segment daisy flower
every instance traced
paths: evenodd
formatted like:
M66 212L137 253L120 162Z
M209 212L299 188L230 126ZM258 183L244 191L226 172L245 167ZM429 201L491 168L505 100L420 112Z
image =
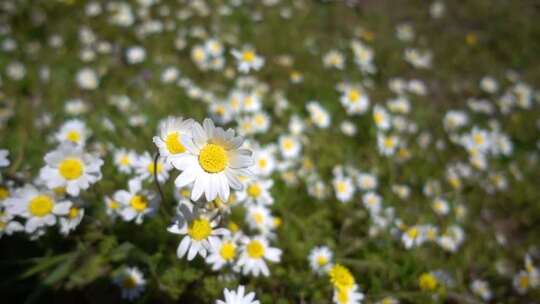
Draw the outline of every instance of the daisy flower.
M26 219L25 227L25 231L30 234L43 227L56 225L58 215L68 215L72 203L68 201L63 201L57 202L52 193L38 190L37 188L31 185L27 185L22 188L15 191L14 195L5 202L7 212L13 215L17 215Z
M273 218L269 209L264 206L260 205L252 205L247 208L246 216L245 214L247 225L252 229L256 229L262 233L262 234L266 234L272 230L273 226Z
M405 248L409 249L413 247L414 246L418 246L422 244L424 242L425 238L420 228L416 226L411 226L413 227L408 228L402 235L401 239L403 244L404 244Z
M331 120L330 116L326 110L321 106L319 102L315 101L312 101L307 103L306 107L308 111L310 114L311 121L318 127L323 129L329 127Z
M106 211L107 215L113 218L116 218L116 216L120 215L121 208L122 206L120 203L106 195L104 199Z
M144 217L152 215L157 210L158 202L153 195L148 193L142 189L142 183L140 179L135 178L128 181L128 190L120 190L115 192L113 196L114 202L118 202L121 206L120 207L119 213L125 221L130 221L134 219L136 224L141 224Z
M343 54L340 52L336 50L332 50L325 54L323 58L323 65L328 68L334 68L342 70L344 67L345 62L345 58Z
M492 292L487 282L482 280L474 280L471 284L471 288L472 292L481 298L485 301L489 301L492 297Z
M141 180L147 180L151 181L154 179L154 175L157 175L157 180L161 183L165 182L169 177L169 172L171 168L171 165L163 160L163 158L159 157L155 165L154 160L148 152L146 152L138 157L134 167L136 172Z
M78 119L74 119L66 122L62 125L59 131L55 136L58 142L62 143L67 142L74 144L78 146L84 146L85 142L89 135L89 132L84 122Z
M131 150L121 149L120 149L114 152L113 160L114 158L114 163L120 172L124 173L129 174L131 173L134 167L134 165L137 159L137 156L135 152Z
M365 91L359 88L352 87L346 89L340 99L341 104L345 107L348 114L361 114L366 112L369 106L369 99Z
M375 105L373 109L373 119L378 129L384 130L388 130L389 129L391 125L391 121L390 114L382 107L378 105Z
M399 139L397 136L393 135L387 135L380 133L377 136L377 141L379 153L386 156L389 156L394 154L399 143Z
M270 189L273 185L273 179L255 179L247 182L245 188L244 186L244 191L238 192L238 201L244 201L249 204L269 205L273 204L274 200L270 193Z
M364 205L369 211L372 214L378 214L382 207L381 200L382 202L381 196L376 193L372 191L368 192L362 196L362 201Z
M145 288L146 282L140 270L136 267L126 267L117 274L113 280L115 284L121 288L121 294L122 298L131 301L139 297Z
M84 215L84 209L76 206L72 205L69 210L68 214L64 217L60 217L60 231L63 235L67 235L72 231L76 229L76 228L80 223L81 222Z
M270 247L267 240L262 237L257 237L251 238L245 237L242 241L243 245L242 252L238 261L237 265L242 268L242 272L244 275L251 274L257 278L261 273L267 277L271 274L265 260L277 263L280 261L282 252L279 248Z
M224 293L225 301L221 300L217 300L215 304L258 304L261 303L257 300L255 300L255 293L251 292L247 294L245 294L245 287L241 285L236 289L238 290L234 291L231 291L225 288Z
M45 167L40 170L40 179L44 181L49 189L53 189L61 187L65 187L67 193L73 196L78 196L81 190L88 189L90 185L100 180L102 176L100 168L104 164L101 159L88 153L84 153L80 147L64 144L59 147L55 150L46 154L44 158L46 163Z
M229 235L230 232L224 228L216 228L217 224L217 221L212 221L204 215L199 214L198 210L187 207L189 205L183 204L180 207L181 216L168 228L169 233L184 235L184 236L177 249L177 254L178 258L182 258L187 254L188 261L192 260L198 255L204 258L207 256L207 252L218 245L220 235Z
M242 51L236 50L232 50L231 52L233 56L237 62L237 67L240 72L247 73L252 69L256 71L260 70L264 64L264 59L256 54L254 50L248 49L247 48Z
M243 186L238 177L242 175L251 175L247 168L253 164L252 152L246 149L239 148L243 142L243 138L239 136L235 136L235 132L231 129L226 131L219 127L215 127L213 122L209 119L205 119L202 126L198 123L193 123L193 138L183 138L182 142L188 152L183 154L172 160L173 166L182 171L175 181L176 187L183 187L187 185L193 184L191 198L194 202L204 195L207 201L211 201L218 197L223 201L228 200L231 188L235 190L241 190Z
M358 291L358 285L354 284L352 287L344 289L334 289L334 291L333 300L335 304L356 304L361 303L364 298L364 294Z
M211 244L210 253L206 259L206 263L211 265L212 270L216 271L221 269L227 265L232 265L237 257L238 253L238 247L236 243L233 239L229 238L224 238L222 239L218 239L218 242Z
M4 149L0 149L0 167L6 167L10 165L10 162L8 158L9 152L9 151Z
M316 247L312 249L310 253L308 258L311 269L315 272L319 274L328 272L332 266L333 252L326 246L319 246L321 247Z
M281 154L284 158L289 159L293 159L297 157L300 153L302 148L301 143L299 139L293 136L289 135L281 135L279 138L279 146Z
M192 118L184 120L180 117L170 117L160 123L159 130L159 136L154 136L153 141L159 150L160 156L164 157L169 163L172 158L187 151L182 143L182 139L191 137L191 129L193 122Z
M334 189L337 198L340 202L345 203L351 200L354 195L355 191L355 188L351 178L343 177L339 177L339 176L335 178L332 182Z
M270 147L263 149L256 150L254 153L254 165L252 169L255 175L260 176L268 176L272 174L276 166L276 162L274 154L275 152L275 147L271 146Z
M19 222L14 220L14 215L10 213L2 211L0 211L0 239L4 234L10 236L11 235L15 232L19 232L25 230L24 226Z

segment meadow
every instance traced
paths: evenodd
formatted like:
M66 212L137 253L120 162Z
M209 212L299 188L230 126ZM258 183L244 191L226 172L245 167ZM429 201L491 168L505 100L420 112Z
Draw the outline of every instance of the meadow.
M0 10L0 295L10 303L187 303L249 304L286 303L386 304L409 303L540 303L540 56L540 6L537 1L351 0L344 1L276 0L2 0Z

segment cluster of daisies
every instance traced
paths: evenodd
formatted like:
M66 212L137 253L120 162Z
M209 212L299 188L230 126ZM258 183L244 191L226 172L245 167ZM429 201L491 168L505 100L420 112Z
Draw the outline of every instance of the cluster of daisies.
M29 182L7 176L8 182L6 187L2 185L0 198L2 202L1 233L9 235L15 232L24 232L32 239L37 239L44 234L51 226L57 226L62 234L67 235L79 225L84 215L84 210L86 203L82 194L102 178L101 169L103 162L97 153L90 152L86 145L90 134L82 121L72 120L63 124L52 139L58 146L43 157L44 165L37 176ZM0 159L0 164L7 166L10 162L6 159L7 151L1 151L4 159Z

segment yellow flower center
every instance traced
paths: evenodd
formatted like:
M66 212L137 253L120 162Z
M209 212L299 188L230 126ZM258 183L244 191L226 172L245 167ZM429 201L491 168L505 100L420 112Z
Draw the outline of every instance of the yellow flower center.
M422 290L430 291L436 289L438 282L436 278L432 274L428 273L425 273L421 275L419 279L419 285Z
M76 218L77 217L79 213L79 209L75 207L72 207L69 212L68 215L69 218L72 219Z
M67 140L72 142L77 143L80 141L80 136L79 132L75 131L71 131L67 133L66 138Z
M137 285L137 284L136 280L132 277L128 275L129 276L126 276L122 282L122 286L127 289L132 289L136 287Z
M317 257L316 261L319 266L325 266L328 262L328 258L325 256L322 255Z
M233 243L229 242L224 242L221 247L220 251L220 255L224 260L228 261L233 260L236 255L236 247Z
M408 229L407 232L406 232L409 238L414 239L418 236L418 229L415 227Z
M377 125L381 124L384 120L384 118L383 114L379 112L375 112L374 115L374 120Z
M340 289L347 289L351 288L354 284L355 282L354 278L350 272L347 268L339 264L335 264L337 265L333 266L329 273L331 283L333 284L335 288Z
M145 197L139 195L135 195L130 201L130 206L138 212L141 212L145 210L147 208L148 204L148 203Z
M160 174L161 173L163 169L163 165L160 163L158 162L155 167L154 165L154 161L147 166L147 168L148 172L153 175L157 173L158 174Z
M291 150L293 148L294 144L294 142L290 139L285 139L283 142L283 146L285 150Z
M214 144L207 144L200 150L199 159L199 163L204 170L209 173L217 173L221 172L225 169L228 164L228 158L226 150L222 146Z
M266 168L267 166L267 160L265 159L260 159L258 162L260 168Z
M236 223L232 222L231 221L228 225L228 229L232 232L234 233L235 232L239 231L239 227Z
M209 221L208 220L204 218L199 218L201 219L195 219L188 227L188 234L193 240L200 241L205 239L209 236L210 236L212 232L212 228Z
M7 225L7 223L2 221L0 221L0 231L4 230L4 229Z
M337 190L338 193L342 193L346 192L347 187L345 182L338 182L336 186Z
M131 162L129 156L127 155L125 155L121 157L119 163L120 161L120 164L124 166L128 166Z
M8 189L4 187L0 187L0 200L2 200L6 199L9 195L10 194Z
M113 209L118 209L120 206L121 205L117 202L113 200L112 199L109 203L109 208L115 210Z
M246 249L249 257L255 259L259 259L263 257L265 252L265 249L263 245L260 241L256 240L251 240L248 245Z
M67 180L73 180L77 179L82 175L83 171L83 164L81 160L74 158L69 158L64 160L59 164L59 165L58 169L61 176Z
M244 51L242 55L242 59L247 62L251 62L255 60L255 53L252 51Z
M475 134L473 137L474 142L478 145L480 145L484 143L484 136L483 136L480 134Z
M262 224L264 220L264 216L259 212L255 212L252 216L253 219L257 225L261 225Z
M351 102L357 102L360 98L360 93L356 90L350 90L348 95Z
M395 141L393 137L388 137L384 139L384 147L389 148L393 148L395 144Z
M49 196L45 195L37 195L37 196L33 198L30 202L29 207L29 212L34 216L39 217L43 217L51 213L53 209L54 202L53 201Z
M165 140L165 143L168 151L172 154L177 154L185 152L185 147L181 144L180 140L180 136L178 132L174 132L169 134L168 134Z
M257 198L261 195L262 191L261 187L256 183L249 185L247 191L248 195L253 198Z

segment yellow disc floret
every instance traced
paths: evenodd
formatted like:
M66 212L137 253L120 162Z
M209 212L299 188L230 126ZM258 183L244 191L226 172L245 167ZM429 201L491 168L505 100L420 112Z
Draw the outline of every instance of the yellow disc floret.
M253 198L257 198L261 195L262 191L262 190L259 184L255 183L248 185L247 191L248 195Z
M220 255L224 260L229 261L233 259L236 255L236 247L233 243L229 242L224 242L221 247L220 250Z
M210 236L212 232L212 228L209 221L208 220L204 218L199 218L201 219L196 219L192 221L192 222L188 227L188 234L193 240L200 241L205 239L209 236Z
M72 142L77 143L80 141L80 136L79 132L75 131L71 131L67 133L66 138L67 140Z
M165 140L166 147L168 151L172 154L177 154L185 152L185 148L180 141L180 136L178 132L173 132L169 134L168 134Z
M217 173L221 172L225 169L228 164L228 158L226 150L222 146L214 144L206 144L200 151L199 158L198 158L200 166L208 173Z
M73 180L77 179L82 175L84 167L82 162L80 159L74 158L68 158L60 162L60 163L58 167L60 175L67 180Z
M265 252L265 249L263 245L260 241L256 240L253 240L248 243L246 250L249 257L255 259L259 259L263 257Z
M53 209L54 203L54 201L49 196L45 195L37 195L30 201L29 206L29 211L31 215L38 217L43 217L51 213Z
M255 60L255 53L252 51L244 51L242 55L242 59L247 62L251 62Z
M130 206L138 212L141 212L145 210L147 208L148 204L148 202L144 196L138 195L134 195L130 201Z

